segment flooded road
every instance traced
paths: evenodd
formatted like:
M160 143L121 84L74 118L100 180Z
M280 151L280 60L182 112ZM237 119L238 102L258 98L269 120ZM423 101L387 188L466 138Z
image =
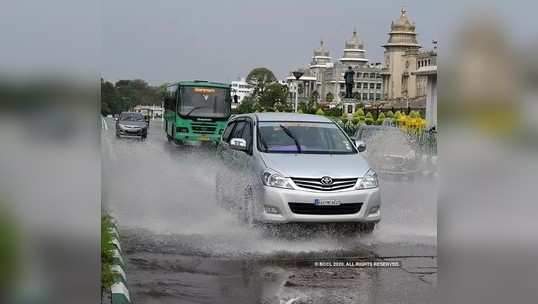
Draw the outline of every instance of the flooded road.
M298 230L275 235L245 226L232 214L215 205L215 174L218 163L213 159L214 151L209 149L179 147L167 142L159 121L152 122L147 140L115 139L113 120L107 119L108 128L102 130L102 158L103 204L118 220L128 279L127 283L134 303L384 303L388 302L411 303L427 303L433 300L437 269L436 246L436 184L430 177L398 181L381 179L383 219L372 235L345 235L331 229L312 229L308 227L292 227ZM319 267L316 262L346 261L353 263L368 261L395 261L401 263L401 268L361 267Z

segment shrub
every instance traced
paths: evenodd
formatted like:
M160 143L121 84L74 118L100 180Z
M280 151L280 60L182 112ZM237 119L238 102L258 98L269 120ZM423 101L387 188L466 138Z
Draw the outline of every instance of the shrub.
M353 117L363 117L365 115L363 110L360 108L359 108L353 113Z
M373 119L374 118L370 116L369 118L368 115L367 115L365 119L366 126L367 125L372 125L374 121ZM369 114L371 113L367 113Z
M317 115L324 115L325 114L323 110L321 109L323 108L319 108L315 113Z
M371 112L368 112L365 117L366 119L371 118L373 121L373 116Z
M389 118L393 118L394 117L394 113L390 110L389 110L386 115L388 119Z
M394 113L394 118L397 119L401 118L402 114L400 111L396 111L395 115Z
M420 115L418 111L411 111L409 115L411 118L420 118Z
M378 116L378 120L384 120L386 118L384 113L382 111Z

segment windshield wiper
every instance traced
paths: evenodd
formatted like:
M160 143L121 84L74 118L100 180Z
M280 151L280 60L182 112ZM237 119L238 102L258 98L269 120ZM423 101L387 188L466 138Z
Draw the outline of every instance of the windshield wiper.
M285 133L287 135L294 140L296 146L299 154L300 152L301 154L301 148L299 143L297 139L291 132L289 129L281 124L280 126L281 128Z
M195 107L190 110L186 115L185 113L185 116L189 116L190 114L196 110L202 109L205 108L211 108L208 106L197 106L199 107Z

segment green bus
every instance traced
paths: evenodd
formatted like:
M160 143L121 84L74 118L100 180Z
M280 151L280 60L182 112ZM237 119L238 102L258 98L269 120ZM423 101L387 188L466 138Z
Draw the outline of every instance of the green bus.
M231 85L228 84L196 80L194 81L183 81L168 85L164 99L164 127L168 140L178 143L191 142L213 142L217 144L231 114Z

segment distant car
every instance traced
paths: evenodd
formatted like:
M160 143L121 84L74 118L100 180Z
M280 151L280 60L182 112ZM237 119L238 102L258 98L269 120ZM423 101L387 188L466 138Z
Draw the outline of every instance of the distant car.
M224 206L236 207L231 209L239 210L240 218L249 223L259 222L272 224L305 222L310 223L334 223L351 224L363 232L372 232L376 224L381 218L381 200L377 176L360 153L366 146L351 140L336 123L322 116L290 113L257 113L236 115L229 121L217 148L217 155L223 163L216 177L217 201Z
M363 154L376 171L381 174L391 174L402 175L413 174L417 172L419 168L419 160L416 152L415 145L407 134L397 127L389 126L367 125L360 125L353 137L355 140L364 142L368 148Z
M143 138L147 138L148 124L141 113L133 112L122 112L116 121L116 137L127 136L137 136Z

